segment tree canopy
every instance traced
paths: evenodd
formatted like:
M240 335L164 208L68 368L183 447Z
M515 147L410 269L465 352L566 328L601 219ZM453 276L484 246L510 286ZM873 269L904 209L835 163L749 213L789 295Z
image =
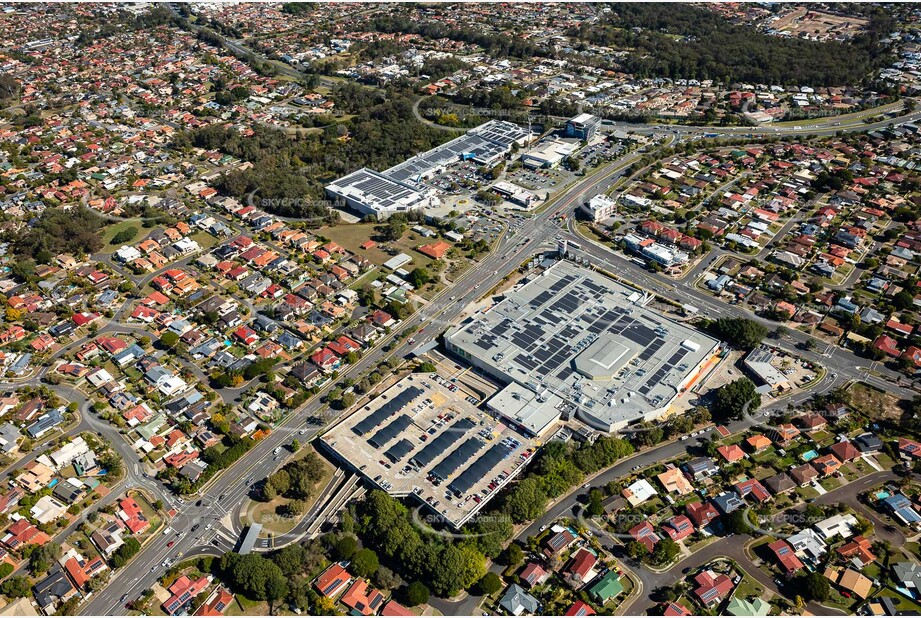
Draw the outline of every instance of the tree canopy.
M740 419L747 413L752 413L761 406L761 397L756 391L754 383L747 378L741 378L722 386L716 390L713 406L713 413L720 420Z
M374 490L359 504L357 510L359 535L367 546L374 547L382 562L408 580L423 581L438 596L452 596L461 590L469 588L485 574L485 555L472 543L457 545L450 540L437 535L424 533L411 521L409 512L405 506L382 491Z
M874 70L889 61L886 46L880 43L896 24L883 8L875 6L868 11L869 27L849 42L812 41L796 37L776 37L761 32L752 26L728 24L726 18L711 10L685 4L670 5L667 11L656 3L613 3L609 14L600 23L588 22L570 32L590 43L631 50L620 63L623 69L640 77L699 79L712 79L726 83L741 82L827 86L851 85L864 82Z
M271 601L283 598L287 591L287 581L279 566L272 561L258 554L242 555L232 552L223 555L220 562L220 569L230 585L248 598L255 600L267 600Z
M99 232L103 224L103 220L87 208L80 206L66 211L58 208L48 208L42 212L35 224L23 231L18 232L12 240L17 255L30 257L40 262L46 262L59 253L90 254L100 250L103 244Z
M738 347L745 349L751 349L759 346L768 334L768 329L757 322L746 318L720 318L710 324L711 330L722 339Z

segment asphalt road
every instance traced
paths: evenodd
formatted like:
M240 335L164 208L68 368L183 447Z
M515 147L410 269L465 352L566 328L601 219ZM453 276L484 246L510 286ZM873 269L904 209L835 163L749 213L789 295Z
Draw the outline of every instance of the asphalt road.
M233 466L216 477L203 492L181 505L171 524L171 533L151 542L125 567L119 570L106 588L93 596L81 609L82 614L99 615L118 613L123 605L121 598L133 599L155 582L167 559L175 560L202 545L202 540L220 521L224 514L247 497L252 485L275 470L284 460L275 460L274 450L288 444L295 437L307 441L313 434L300 435L305 419L319 414L325 406L318 395L289 415L288 419ZM360 375L378 364L387 355L382 348L391 340L401 341L391 353L397 356L404 356L439 335L435 328L417 335L414 343L397 338L399 334L411 328L432 322L446 324L456 320L468 304L499 283L504 277L537 251L539 246L559 228L547 223L553 212L549 210L527 221L515 236L510 239L503 237L496 250L464 274L453 284L403 323L390 335L382 339L355 364L342 371L339 380ZM603 180L592 177L583 180L565 194L568 204ZM619 172L628 162L610 166ZM321 391L321 396L334 385L331 381ZM200 498L203 502L202 508L194 505ZM168 541L175 543L173 547L165 547Z
M319 414L325 408L318 395L289 415L288 419L233 466L219 475L198 495L179 505L169 533L152 541L125 567L115 573L113 581L81 608L81 614L102 615L121 613L122 598L133 599L156 581L167 559L176 560L200 550L213 529L220 526L220 519L247 498L253 484L275 470L284 460L275 460L274 450L288 444L295 437L305 441L313 436L312 429L301 434L306 418ZM634 152L575 183L542 212L526 220L511 238L503 236L494 250L381 341L358 362L342 371L339 380L359 376L390 354L403 356L438 337L444 328L461 317L466 306L490 290L528 258L552 245L553 236L565 232L551 222L556 213L572 213L577 205L610 185L610 181L643 154ZM724 304L687 285L681 286L657 277L607 249L587 242L580 235L577 241L605 267L654 291L680 298L716 315L750 315L736 307ZM848 352L842 351L829 357L814 357L839 375L825 384L828 388L851 377L868 379L856 369L859 361ZM879 128L889 124L867 125L861 122L834 126L803 125L803 129L783 129L781 134L806 134ZM751 133L753 129L721 128L717 129L683 127L672 129L669 142L709 131L725 135ZM686 443L675 443L640 455L630 465L650 463L684 450ZM429 328L416 334L414 344L397 337L408 329L432 324ZM616 478L627 472L624 462L605 472L599 480ZM549 513L555 518L573 506L565 501L551 507ZM389 353L383 351L384 343L397 339L396 348ZM913 121L921 116L921 111L900 119ZM661 132L662 126L643 129ZM321 395L332 387L331 383L322 388ZM203 507L194 506L197 499L203 500ZM165 546L172 540L174 547Z
M748 535L736 535L721 538L682 560L666 571L656 573L633 561L627 560L633 574L642 581L644 594L634 599L632 603L618 610L623 614L641 614L655 607L658 603L649 597L659 588L671 586L684 577L687 570L694 570L720 557L728 557L738 562L741 567L764 587L785 598L789 598L777 584L753 562L745 550L745 545L754 538ZM816 503L825 504L832 504L856 502L858 494L872 487L897 478L891 471L873 473L828 492L816 499ZM844 614L844 612L812 602L807 605L807 609L815 615Z

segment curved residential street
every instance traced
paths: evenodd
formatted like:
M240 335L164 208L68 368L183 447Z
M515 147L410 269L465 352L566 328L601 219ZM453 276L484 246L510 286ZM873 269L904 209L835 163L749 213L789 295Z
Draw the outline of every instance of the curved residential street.
M285 421L231 467L217 476L197 495L184 499L171 495L138 464L133 450L115 428L91 415L87 398L79 389L62 385L52 387L68 400L80 403L81 420L68 434L90 430L103 435L126 460L124 486L142 488L177 511L170 525L177 537L154 539L126 566L115 573L112 584L97 593L81 608L81 613L95 615L118 613L123 595L134 598L158 578L156 566L166 559L204 553L219 554L219 547L228 547L241 531L239 521L225 516L239 512L254 484L285 463L283 458L277 462L271 453L296 438L306 442L322 429L304 425L307 418L327 414L331 422L336 417L320 400L334 385L331 380L319 393L290 414ZM580 243L593 264L616 273L640 286L676 300L691 303L711 315L741 315L766 322L744 310L718 302L687 283L651 273L613 251L578 234L572 226L562 229L554 220L560 215L571 215L582 202L605 190L645 153L636 150L577 179L523 223L514 236L503 235L492 251L366 352L358 362L343 369L336 382L360 376L389 355L402 357L436 339L444 328L458 320L466 306L497 285L527 259L555 246L557 236ZM799 355L821 363L838 375L824 379L814 392L824 392L849 380L862 379L905 397L914 393L860 370L863 361L846 350L836 350L829 356L796 350ZM607 122L604 126L658 134L665 145L710 132L723 136L746 136L752 129L735 127L641 126ZM766 135L827 135L840 131L868 131L890 123L869 124L843 119L833 122L815 121L799 128L777 127ZM682 452L686 444L670 443L646 451L599 474L593 482L603 483L625 474L629 465L647 465ZM136 299L130 297L93 336L115 333L142 334L145 327L124 323L125 315ZM553 503L545 516L524 530L525 535L572 509L574 498ZM196 258L193 254L155 272L140 276L123 273L140 289L167 269L187 265ZM431 602L437 608L464 610L476 608L477 597L467 597L456 603L439 600ZM51 356L52 362L91 339L89 335L74 339ZM223 401L234 402L247 386L217 391ZM177 361L201 382L208 379L201 369L182 358ZM427 324L434 324L411 343L400 335ZM290 542L305 530L309 516L280 542ZM895 119L901 123L921 118L921 110ZM784 405L800 401L812 393L804 392L784 401ZM803 342L807 336L793 331L790 343ZM751 420L732 425L732 431L742 431ZM121 268L103 256L97 256L122 272ZM392 342L396 346L386 353L383 348ZM202 500L203 506L195 507L196 500ZM779 346L793 349L784 342Z

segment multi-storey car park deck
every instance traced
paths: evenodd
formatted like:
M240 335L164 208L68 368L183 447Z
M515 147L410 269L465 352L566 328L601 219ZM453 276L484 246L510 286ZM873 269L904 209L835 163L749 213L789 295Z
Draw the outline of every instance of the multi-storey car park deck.
M413 374L400 381L332 428L322 437L321 442L344 463L390 494L399 497L412 495L439 513L446 522L457 528L465 523L510 480L516 475L533 452L534 442L478 408L476 399L468 395L457 385L435 374Z
M496 305L472 316L444 339L449 350L481 370L511 385L495 395L488 405L528 435L541 436L563 414L573 410L586 424L605 431L616 431L635 421L660 417L684 389L697 377L703 365L719 350L717 340L645 306L649 298L641 292L588 269L562 260L531 279Z

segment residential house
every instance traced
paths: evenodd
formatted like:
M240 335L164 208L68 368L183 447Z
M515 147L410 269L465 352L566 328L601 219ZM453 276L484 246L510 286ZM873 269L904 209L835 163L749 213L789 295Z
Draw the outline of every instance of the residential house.
M522 587L517 584L511 584L500 599L498 605L507 613L514 616L539 614L540 610L540 604L538 600L526 592Z
M344 592L353 578L351 574L347 572L341 563L334 563L323 572L314 582L314 586L321 595L327 598L334 599Z
M551 573L546 570L538 562L529 562L522 570L519 574L519 579L522 584L530 588L545 583L549 578Z
M873 585L871 580L858 571L850 568L843 569L839 567L828 567L823 574L829 581L838 586L842 591L846 591L854 598L865 599L869 594Z
M603 605L616 598L625 591L623 585L620 581L620 577L615 570L610 570L599 580L590 587L589 592L590 597L598 603Z
M719 604L733 590L733 584L731 579L725 574L717 574L712 571L708 570L700 573L694 579L696 586L694 594L697 599L704 607L711 608Z
M685 510L688 517L694 524L697 529L703 528L719 517L719 513L711 502L707 501L705 502L693 502L686 505Z
M684 469L696 482L712 476L718 473L719 469L711 458L707 457L697 457L684 464Z
M664 472L658 475L657 478L667 493L675 493L679 495L686 495L693 492L694 488L683 473L676 467L669 465Z
M383 605L384 599L383 593L369 585L367 581L363 579L356 579L342 596L339 601L351 610L351 615L371 616L376 615L379 609Z
M803 564L796 555L793 549L785 539L780 539L771 543L767 546L777 561L780 569L784 572L787 577L790 577L803 568Z

